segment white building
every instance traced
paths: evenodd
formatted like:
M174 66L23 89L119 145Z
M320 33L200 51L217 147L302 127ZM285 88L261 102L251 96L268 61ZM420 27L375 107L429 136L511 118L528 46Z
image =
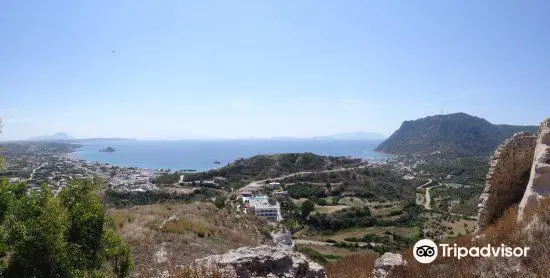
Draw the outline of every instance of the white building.
M266 196L254 196L249 198L245 205L251 213L253 213L257 216L262 217L268 220L273 221L278 221L283 220L280 211L280 206L278 202L274 204L269 204L268 197Z

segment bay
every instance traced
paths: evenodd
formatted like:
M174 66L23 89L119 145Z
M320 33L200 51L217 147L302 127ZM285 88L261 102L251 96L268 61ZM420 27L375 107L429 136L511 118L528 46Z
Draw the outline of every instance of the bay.
M251 139L249 140L192 140L170 141L131 140L111 141L89 141L78 144L84 145L72 154L78 158L93 162L108 163L116 166L179 170L189 169L203 171L226 165L240 158L246 158L261 154L298 153L309 152L320 155L331 156L348 156L363 159L369 161L377 161L385 159L388 155L373 151L382 140L356 140L300 139L285 140L267 139ZM113 147L116 152L99 152L108 147ZM213 162L220 161L219 165Z

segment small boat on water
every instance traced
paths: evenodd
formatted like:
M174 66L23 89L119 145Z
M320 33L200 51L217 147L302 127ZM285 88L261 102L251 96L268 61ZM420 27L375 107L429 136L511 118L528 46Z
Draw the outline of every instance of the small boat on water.
M217 160L215 160L214 163L216 164L220 164L221 162Z

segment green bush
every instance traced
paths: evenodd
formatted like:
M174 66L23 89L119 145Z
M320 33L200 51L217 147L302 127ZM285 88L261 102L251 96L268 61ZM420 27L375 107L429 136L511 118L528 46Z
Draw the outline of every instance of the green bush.
M331 214L321 213L311 214L308 220L308 224L312 229L320 231L336 231L347 228L354 227L371 227L375 225L376 221L375 217L371 215L369 208L365 206L366 207L354 207L342 209Z
M342 257L343 256L332 254L324 254L325 258L335 260L340 260Z
M153 183L158 184L172 184L177 183L180 177L180 173L178 172L174 172L176 173L170 173L159 175L153 182Z
M389 216L393 216L402 215L403 213L403 211L402 210L398 210L396 211L391 211L389 214Z
M199 188L188 194L151 191L145 192L122 192L109 189L105 194L105 202L116 207L123 207L135 205L143 205L161 203L181 201L189 202L202 201L217 197L220 193L210 188Z
M298 252L299 252L305 255L310 259L322 265L326 265L328 263L327 259L324 255L317 251L308 247L303 247L305 248L298 248Z
M24 184L11 185L4 178L0 183L0 207L3 211L0 215L0 260L3 264L0 269L0 277L129 277L133 268L133 263L129 249L114 229L113 222L108 217L101 201L95 194L100 185L97 180L80 180L72 182L55 197L48 186L44 185L38 190L27 190Z
M295 183L297 184L293 184L286 186L286 190L292 198L321 198L326 197L325 194L325 187L321 185L315 185L307 183Z

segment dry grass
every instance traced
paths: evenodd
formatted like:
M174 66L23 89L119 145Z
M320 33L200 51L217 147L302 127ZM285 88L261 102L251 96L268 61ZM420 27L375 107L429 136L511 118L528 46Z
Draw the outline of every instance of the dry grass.
M445 224L452 229L454 237L455 236L460 234L463 235L468 234L472 232L475 228L476 222L475 220L466 220L463 219L452 222L445 222Z
M261 232L261 228L268 226L267 222L253 216L234 213L218 209L211 203L188 204L184 203L172 203L130 207L122 209L111 209L110 211L119 232L124 238L133 252L135 263L134 277L160 277L165 270L174 277L172 273L180 269L182 265L190 265L196 259L215 254L221 254L233 249L245 246L255 247L270 241Z
M171 220L166 222L160 229L163 233L168 233L185 234L190 232L195 234L199 237L203 237L214 236L221 232L219 227L200 219L195 219L188 216L184 216L183 218Z
M328 278L367 278L371 277L372 272L374 268L374 263L378 256L378 253L363 253L361 254L355 254L343 257L342 259L337 262L328 264L326 268Z
M341 205L333 205L331 206L316 206L316 211L323 213L327 213L330 214L343 209L345 208L349 208L349 206Z

